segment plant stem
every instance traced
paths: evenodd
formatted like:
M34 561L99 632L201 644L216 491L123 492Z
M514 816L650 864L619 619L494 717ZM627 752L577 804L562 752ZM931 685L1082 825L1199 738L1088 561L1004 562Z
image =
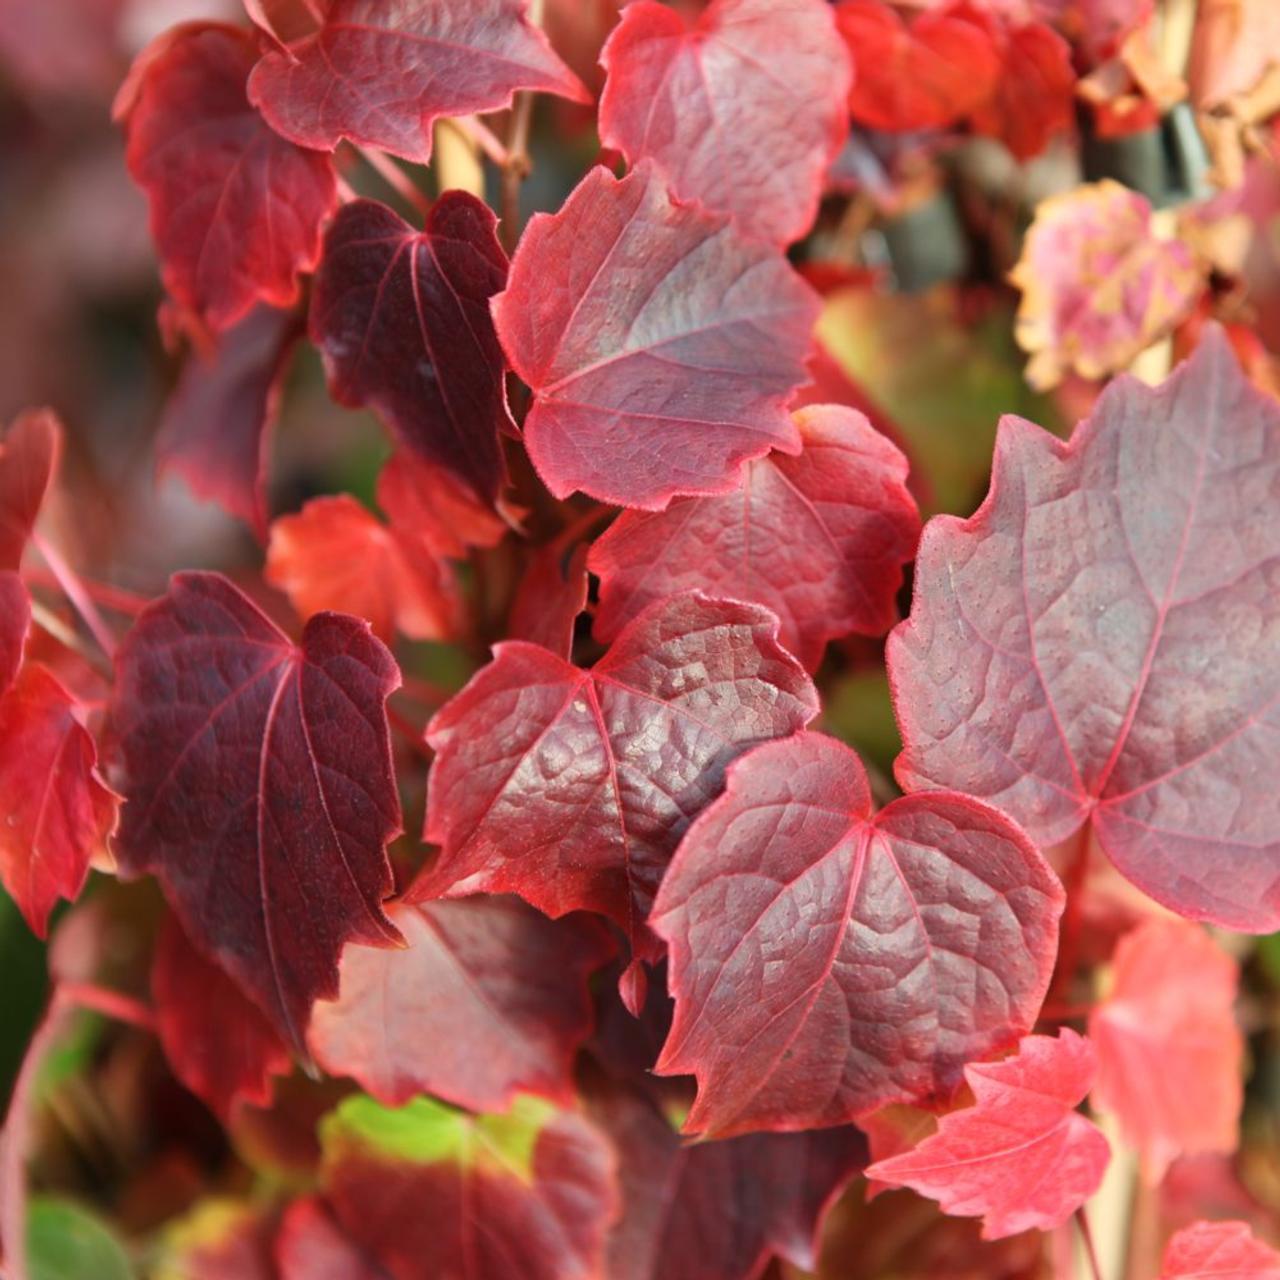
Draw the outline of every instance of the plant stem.
M418 213L425 214L431 208L431 202L425 193L421 191L406 172L387 154L375 148L357 145L356 150L369 166L375 170L388 186L415 209Z
M77 575L52 545L37 532L32 531L31 542L45 561L61 589L83 619L95 639L108 658L114 658L116 644L115 639Z
M81 982L63 982L58 989L58 996L70 1005L97 1012L140 1029L155 1032L156 1020L152 1009L134 998L93 983Z
M1069 1005L1068 996L1075 972L1083 923L1083 900L1086 886L1092 831L1091 821L1086 820L1077 834L1071 861L1064 877L1067 900L1061 928L1057 969L1045 1000L1046 1006Z
M1102 1272L1090 1229L1085 1209L1083 1205L1076 1211L1075 1217L1079 1229L1093 1280L1103 1280Z
M451 117L450 123L479 147L496 166L503 168L507 165L509 158L508 148L484 123L474 116Z
M97 603L115 612L135 618L150 602L149 598L131 591L81 577L79 581L86 594ZM58 581L50 570L35 568L24 572L24 578L43 586L59 586Z
M519 201L521 186L531 170L531 164L528 152L528 141L532 118L533 96L532 91L524 90L516 95L512 111L511 124L501 182L501 236L503 245L509 256L513 253L520 237L521 225ZM541 25L542 0L531 0L528 10L528 20L534 25Z
M109 680L112 675L110 664L103 662L100 654L42 603L33 599L31 603L31 613L33 621L62 645L81 656L98 674Z

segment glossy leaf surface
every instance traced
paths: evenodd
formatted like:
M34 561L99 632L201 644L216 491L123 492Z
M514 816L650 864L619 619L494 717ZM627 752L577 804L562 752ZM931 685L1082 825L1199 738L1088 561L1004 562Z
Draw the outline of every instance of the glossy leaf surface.
M814 219L825 173L847 134L851 67L828 6L823 0L717 0L690 23L679 11L649 0L627 5L601 56L609 75L599 108L601 142L622 152L633 164L646 156L658 164L679 200L695 200L713 212L731 214L747 235L783 246L805 234Z
M119 650L112 718L120 746L120 783L126 802L116 853L126 874L155 873L191 939L233 976L294 1048L305 1055L304 1032L314 999L336 994L340 951L348 939L384 946L401 942L380 906L393 885L384 845L401 830L400 810L392 767L384 701L400 680L394 661L364 622L339 614L318 614L295 645L228 581L215 573L183 573L173 577L168 594L145 610Z
M331 1074L350 1075L381 1102L394 1106L427 1092L478 1112L508 1107L517 1091L535 1092L566 1103L572 1098L572 1058L590 1030L592 1018L586 979L612 955L612 942L593 920L552 921L515 898L479 897L390 908L389 915L408 943L406 951L349 946L342 958L340 995L336 1001L316 1004L309 1041L317 1061Z
M587 566L602 580L594 630L599 639L610 640L627 620L657 598L688 589L759 603L779 615L781 642L810 670L816 669L827 640L854 632L881 634L897 619L895 598L902 581L902 566L913 556L920 529L919 513L906 487L907 462L900 452L857 411L835 406L813 406L794 415L805 448L798 456L774 454L746 465L739 488L721 497L676 499L663 513L625 512L593 546Z
M218 25L190 24L161 36L153 49L144 50L117 105L126 125L128 167L150 201L152 234L159 254L163 279L175 301L217 331L231 327L259 302L285 308L298 300L298 274L312 269L319 257L321 224L338 202L335 176L328 156L295 146L270 129L246 99L246 79L258 56L257 39L247 30Z
M517 89L538 90L587 101L586 89L552 51L543 34L527 20L525 0L331 0L318 31L264 57L253 72L249 95L275 130L303 146L332 150L343 138L425 164L431 159L433 123L437 118L498 110L509 105Z
M742 463L776 448L797 453L799 437L784 408L787 396L806 380L803 363L818 310L817 298L776 251L744 239L728 219L673 202L652 162L641 162L620 182L597 165L556 213L531 219L513 259L508 287L492 303L499 336L515 370L535 394L524 428L525 443L542 479L558 498L579 489L601 500L657 511L679 493L723 493L734 486Z
M1248 384L1220 332L1210 330L1193 357L1156 391L1127 378L1114 382L1066 444L1024 421L1007 417L1000 428L991 493L972 520L938 518L927 525L918 556L912 614L890 637L888 658L906 748L896 767L905 788L954 787L998 804L1045 847L1064 839L1088 821L1118 869L1148 894L1184 915L1254 932L1280 928L1280 793L1256 766L1273 755L1280 695L1280 613L1277 609L1280 523L1255 517L1280 496L1280 408Z
M760 1129L789 1130L844 1123L891 1102L946 1096L959 1086L963 1064L1012 1043L1033 1024L1052 971L1063 892L1055 875L1020 830L998 811L958 793L937 792L901 798L874 814L866 774L856 754L834 739L810 733L762 746L728 768L725 793L702 813L685 836L659 892L650 924L670 947L670 987L677 1004L672 1030L656 1069L662 1074L695 1073L700 1089L685 1129L720 1136Z
M343 404L375 408L406 447L449 471L483 498L493 501L505 476L497 432L512 425L507 409L503 381L506 364L489 313L490 298L507 282L507 260L495 236L495 217L486 205L466 192L450 191L433 205L423 232L416 232L388 207L360 199L345 206L327 231L311 304L310 335L324 357L331 393Z
M975 1105L942 1117L937 1132L913 1150L872 1165L868 1175L885 1182L908 1186L937 1201L947 1214L983 1217L983 1239L999 1239L1033 1228L1046 1231L1063 1223L1098 1187L1109 1159L1108 1143L1099 1130L1074 1109L1089 1091L1097 1069L1091 1042L1064 1028L1057 1037L1028 1036L1014 1056L996 1063L976 1063L965 1068L965 1077L975 1096Z

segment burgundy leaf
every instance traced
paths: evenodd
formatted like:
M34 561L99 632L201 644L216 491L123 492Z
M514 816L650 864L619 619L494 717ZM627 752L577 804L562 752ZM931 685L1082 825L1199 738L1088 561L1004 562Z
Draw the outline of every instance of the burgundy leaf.
M526 564L508 621L508 637L539 645L567 660L571 659L576 619L586 606L588 592L587 547L580 544L567 554L556 543L536 550Z
M591 671L583 671L543 648L515 640L497 645L494 660L431 720L426 738L438 754L429 776L426 838L443 847L438 863L423 877L415 896L511 891L553 917L578 909L594 910L621 925L641 957L652 958L657 950L643 923L672 852L688 822L719 790L727 762L755 742L793 732L817 713L816 692L806 675L776 641L777 619L760 607L687 595L656 603L631 623Z
M516 371L535 393L524 427L527 449L542 478L558 498L580 489L601 500L657 510L679 493L723 493L734 486L742 463L776 448L795 454L801 443L784 406L791 392L807 380L804 366L819 308L818 298L775 250L745 239L731 221L673 201L652 161L643 161L620 182L598 165L584 178L558 213L532 218L513 258L508 288L492 301L500 339Z
M817 667L827 640L852 633L883 634L896 620L895 598L902 581L902 566L913 557L920 530L919 512L906 486L907 460L856 411L837 406L816 406L794 414L805 449L795 458L777 453L746 465L739 490L719 497L676 499L663 513L625 512L592 548L588 566L602 581L594 634L606 642L638 611L661 596L695 587L713 595L753 601L770 608L781 619L780 641L811 671Z
M423 232L417 233L388 207L366 199L344 205L325 236L323 261L316 278L311 304L310 335L324 357L331 393L345 405L374 407L404 444L425 459L446 468L486 500L494 501L505 477L497 432L513 426L506 405L504 383L505 362L489 312L489 299L506 284L507 261L495 235L496 220L487 206L465 191L448 191L432 206Z
M244 987L295 1050L305 1056L304 1033L314 999L336 995L341 948L348 939L383 947L402 941L380 906L393 884L385 846L402 829L384 703L400 679L394 661L364 622L339 614L319 614L308 622L299 645L290 641L234 586L218 574L184 573L173 577L168 594L145 610L119 650L112 716L120 747L121 790L127 799L116 852L125 874L155 873L191 939Z
M1114 381L1066 444L1018 418L1002 420L990 495L970 521L939 517L927 526L919 553L912 613L889 640L890 674L906 747L896 769L905 788L955 787L1001 806L1044 846L1063 840L1088 822L1120 871L1151 896L1186 916L1252 932L1280 928L1280 791L1257 762L1273 758L1280 713L1280 521L1257 518L1280 498L1280 405L1248 384L1220 331L1213 329L1192 358L1155 391L1128 377Z
M31 602L26 588L18 574L11 570L0 570L0 699L9 690L18 673L31 620Z
M0 570L17 570L57 465L61 444L61 430L56 416L47 409L21 414L0 441Z
M493 111L509 106L517 89L539 90L579 101L591 100L583 85L558 58L543 35L525 16L526 0L332 0L320 30L262 58L250 81L250 96L276 131L304 146L332 150L343 138L425 164L431 159L433 122L439 117Z
M217 331L231 327L261 301L279 307L291 306L299 295L298 273L311 270L319 257L321 224L338 202L335 177L329 156L297 147L268 128L246 98L246 79L258 56L258 40L250 31L221 25L196 23L173 29L143 54L117 100L117 114L126 120L128 168L150 199L152 229L166 286L177 303Z
M532 1097L521 1097L507 1114L472 1117L424 1096L397 1110L384 1109L361 1095L346 1100L322 1124L322 1188L338 1224L363 1255L375 1259L394 1280L461 1276L475 1280L590 1280L601 1275L606 1229L616 1210L613 1162L607 1141L583 1117Z
M291 1063L289 1052L261 1011L221 969L202 954L187 937L175 915L169 913L161 927L152 964L151 983L160 1042L175 1075L195 1094L204 1100L226 1124L238 1099L263 1107L271 1101L273 1076L289 1071Z
M627 5L601 54L609 75L598 111L601 142L621 151L632 163L648 156L658 163L678 199L695 200L711 211L732 215L747 235L782 246L806 234L815 216L826 170L846 139L849 123L847 100L853 79L848 54L825 0L716 0L693 21L654 0Z
M591 1029L591 1007L586 981L614 952L606 931L591 919L552 921L515 898L482 897L391 908L388 914L410 945L406 951L349 946L342 957L340 998L315 1006L309 1041L317 1061L330 1073L350 1075L381 1102L396 1106L423 1092L476 1111L506 1108L521 1089L564 1102L572 1101L572 1059Z
M1280 1280L1280 1254L1254 1237L1247 1223L1240 1221L1198 1221L1174 1235L1167 1245L1162 1262L1159 1280Z
M1058 1037L1030 1036L1023 1040L1017 1054L1001 1062L972 1064L964 1069L976 1105L942 1116L937 1131L912 1150L871 1165L868 1176L898 1186L907 1186L938 1201L945 1212L959 1216L983 1216L983 1239L1000 1239L1030 1229L1048 1230L1062 1224L1098 1189L1110 1157L1107 1140L1093 1124L1074 1109L1088 1093L1096 1073L1096 1059L1090 1041L1065 1028Z
M947 1096L959 1085L963 1064L1014 1042L1033 1025L1052 971L1064 894L1056 877L1024 834L998 811L960 794L939 792L901 798L874 814L866 774L855 752L830 737L807 733L757 748L728 769L725 792L689 828L662 884L650 923L670 947L670 987L677 1003L672 1029L656 1069L662 1074L695 1073L700 1088L685 1129L721 1136L761 1129L794 1130L847 1122L888 1103Z
M847 1127L810 1133L749 1135L720 1142L687 1144L653 1103L639 1093L619 1091L606 1095L599 1118L614 1140L618 1154L623 1213L610 1238L608 1276L615 1280L753 1280L763 1272L769 1258L776 1255L806 1271L816 1266L816 1237L828 1209L865 1161L865 1143L857 1130Z
M44 938L50 913L59 897L73 901L82 890L93 854L103 849L117 821L118 799L99 776L95 741L77 718L75 700L45 667L28 661L0 702L0 869L0 878L34 933Z
M296 313L260 305L219 338L216 348L207 354L193 347L187 357L180 380L166 404L156 444L159 470L178 472L197 496L213 501L248 524L264 540L268 521L265 482L269 433L276 419L288 361L302 328Z

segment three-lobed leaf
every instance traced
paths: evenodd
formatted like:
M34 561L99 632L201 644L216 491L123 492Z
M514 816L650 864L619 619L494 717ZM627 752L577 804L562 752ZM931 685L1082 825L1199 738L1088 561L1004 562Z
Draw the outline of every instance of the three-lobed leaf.
M1067 444L1014 417L1001 421L990 494L972 519L937 518L926 527L917 560L913 612L888 640L889 670L906 747L896 767L905 788L955 787L1002 807L1044 846L1066 839L1088 822L1111 860L1137 887L1184 916L1258 933L1280 927L1280 793L1258 762L1273 758L1280 711L1280 522L1257 517L1280 497L1280 407L1248 384L1220 331L1210 329L1192 359L1155 391L1127 377L1113 382Z

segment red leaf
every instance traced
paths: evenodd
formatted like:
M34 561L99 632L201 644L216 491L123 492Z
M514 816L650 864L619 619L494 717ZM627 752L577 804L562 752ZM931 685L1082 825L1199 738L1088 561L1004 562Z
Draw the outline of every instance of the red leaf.
M730 221L672 201L656 169L646 160L619 182L601 167L592 168L556 215L534 215L513 258L508 288L492 302L499 335L513 366L535 395L523 429L530 456L549 489L561 499L578 488L604 501L658 510L678 493L723 493L734 486L740 464L776 448L798 453L799 437L784 407L790 392L806 381L804 366L820 302L778 253L742 238Z
M505 1115L467 1116L425 1096L391 1112L358 1095L345 1101L322 1123L322 1188L344 1233L395 1280L421 1280L425 1276L462 1276L476 1280L591 1280L601 1274L606 1228L617 1207L609 1145L582 1117L525 1096Z
M164 282L175 300L217 330L230 328L260 301L279 307L291 306L299 296L298 273L311 270L319 257L321 224L338 202L332 163L327 156L295 147L268 128L246 99L245 81L258 56L258 39L249 31L213 24L189 24L165 34L152 49L145 50L117 100L117 116L126 119L128 167L150 200L152 234L158 248Z
M1089 1015L1089 1034L1098 1051L1099 1073L1096 1095L1102 1109L1115 1111L1127 1142L1142 1154L1144 1174L1153 1185L1161 1181L1170 1163L1181 1154L1236 1151L1239 1140L1244 1043L1232 1011L1240 977L1236 963L1198 926L1180 921L1152 919L1125 936L1117 946L1111 992Z
M1066 1028L1057 1037L1026 1036L1015 1056L996 1063L975 1063L965 1067L965 1077L975 1096L975 1106L942 1116L937 1132L911 1151L871 1165L867 1175L894 1185L907 1186L939 1202L944 1211L955 1216L983 1216L983 1239L1001 1239L1031 1228L1047 1230L1062 1224L1098 1188L1110 1157L1107 1141L1094 1125L1073 1109L1088 1093L1096 1072L1096 1058L1091 1043Z
M9 690L19 671L31 619L31 605L27 589L16 572L9 570L0 570L0 698Z
M303 146L332 150L343 138L425 164L431 159L433 123L439 117L493 111L509 106L517 89L537 90L579 101L591 101L580 81L557 57L543 35L525 16L526 0L332 0L320 31L263 57L250 80L249 95L275 130Z
M922 12L909 21L880 0L841 0L836 6L837 24L853 56L855 74L849 104L854 120L880 130L907 131L951 125L981 106L997 86L1001 61L988 33L982 27L945 9Z
M690 24L681 13L650 0L628 5L600 55L609 76L598 108L601 142L620 151L633 163L648 156L658 163L677 199L698 201L710 211L732 215L746 235L782 246L803 236L813 222L827 167L839 151L849 130L847 102L852 80L848 56L825 0L717 0Z
M505 477L498 430L514 427L506 405L504 386L505 361L489 313L489 300L507 281L507 261L495 235L496 220L487 206L465 191L449 191L432 206L423 233L417 233L393 211L374 201L358 200L344 206L326 233L323 259L312 294L310 336L324 356L331 394L343 404L377 409L403 443L425 459L446 468L485 499L495 499Z
M160 931L152 964L151 981L160 1041L175 1075L226 1123L237 1100L265 1107L272 1096L272 1076L290 1070L290 1054L264 1016L217 964L212 963L189 940L174 915L168 913Z
M605 1096L599 1115L617 1146L623 1213L609 1240L609 1280L749 1280L762 1274L770 1257L778 1256L807 1271L816 1267L816 1239L825 1215L843 1188L865 1162L865 1145L859 1133L849 1127L812 1133L750 1135L726 1141L692 1144L683 1141L660 1110L639 1093L616 1091Z
M298 614L305 618L327 610L341 610L368 620L375 635L389 643L395 629L413 639L445 640L454 634L460 608L451 572L414 542L400 537L348 494L315 498L297 514L277 519L272 525L264 573L265 579L286 593Z
M1176 1233L1168 1243L1163 1257L1160 1280L1208 1280L1213 1277L1235 1280L1280 1280L1280 1254L1253 1237L1247 1223L1239 1221L1199 1221Z
M389 914L410 945L408 950L389 951L350 945L342 955L340 996L336 1002L317 1003L309 1038L316 1060L331 1074L350 1075L384 1104L397 1105L427 1092L477 1112L508 1107L517 1091L528 1090L565 1103L573 1100L572 1069L574 1054L589 1033L592 1019L587 980L614 952L610 938L594 920L551 921L516 899L480 898L392 907Z
M364 1251L340 1229L324 1201L314 1198L295 1201L285 1213L276 1242L276 1255L282 1280L389 1280L390 1273Z
M258 1206L226 1198L205 1198L196 1208L165 1231L158 1249L157 1274L192 1280L275 1280L271 1254L271 1235L274 1229L274 1215Z
M34 934L46 936L48 916L59 897L74 901L83 887L92 855L103 848L117 821L118 800L98 774L96 743L76 717L76 702L45 667L28 661L0 702L0 841L0 876Z
M1211 331L1190 360L1156 391L1128 378L1113 382L1067 444L1013 417L1000 424L991 493L972 519L937 518L925 529L917 564L912 615L889 637L889 668L906 748L896 768L904 788L955 787L997 803L1045 847L1063 840L1088 821L1118 869L1148 894L1185 916L1260 932L1280 927L1280 793L1257 763L1272 756L1280 699L1280 629L1276 569L1280 559L1280 522L1256 516L1280 491L1280 406L1248 384L1220 331Z
M56 416L48 409L21 413L0 442L0 570L17 570L56 467L61 447L61 430Z
M739 490L720 497L677 499L662 513L624 512L592 548L588 566L602 580L594 633L609 641L629 618L658 597L693 588L724 597L753 601L771 609L781 619L780 640L810 671L817 667L827 640L856 632L880 635L897 619L895 598L902 581L902 566L912 558L920 532L919 512L906 487L907 460L856 411L833 405L808 408L794 415L805 449L796 457L774 454L746 466Z
M259 305L220 338L213 352L189 351L178 385L166 403L156 444L159 471L177 471L197 496L214 501L245 522L264 540L267 532L266 474L269 433L277 417L284 375L301 327L297 314Z
M1033 1024L1052 972L1063 893L1057 878L1022 832L999 812L957 793L902 797L874 815L866 774L856 754L834 739L810 732L761 747L728 769L725 791L690 827L663 881L650 924L670 947L670 988L677 1004L672 1029L656 1069L661 1074L695 1073L700 1089L685 1130L723 1136L760 1129L793 1130L844 1123L889 1103L947 1095L957 1087L963 1064L1012 1043Z
M643 923L675 845L691 817L719 790L726 762L754 742L795 731L817 713L816 692L806 675L776 641L776 618L757 606L686 595L657 603L633 621L591 671L583 671L545 649L517 640L497 645L494 660L432 719L426 737L438 754L429 776L426 838L443 846L439 860L415 889L415 897L511 891L553 917L578 909L594 910L621 925L642 957L652 958L656 948Z
M124 873L157 875L191 939L238 981L298 1053L305 1055L304 1031L314 999L336 995L341 947L349 939L384 947L402 941L380 906L393 884L385 846L402 829L384 703L400 679L393 659L364 623L338 613L314 616L296 646L227 580L213 573L175 574L167 595L146 609L119 650L112 718L120 746L124 814L116 850Z
M566 660L571 660L576 619L586 606L588 593L587 546L579 544L566 557L559 545L553 544L536 550L526 565L512 606L508 624L508 636L542 646Z

